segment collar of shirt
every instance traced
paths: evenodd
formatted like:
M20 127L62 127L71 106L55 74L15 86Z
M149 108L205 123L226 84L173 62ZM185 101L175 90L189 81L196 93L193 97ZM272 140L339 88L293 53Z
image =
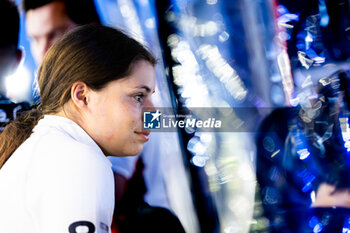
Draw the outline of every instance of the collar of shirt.
M94 148L95 150L100 152L103 156L104 154L101 149L96 143L78 124L71 120L67 118L59 116L53 115L44 115L44 117L43 118L39 120L38 124L34 127L33 132L37 134L46 134L47 132L52 130L53 128L66 134L73 139L81 143L83 143ZM109 164L111 165L110 161L105 157Z

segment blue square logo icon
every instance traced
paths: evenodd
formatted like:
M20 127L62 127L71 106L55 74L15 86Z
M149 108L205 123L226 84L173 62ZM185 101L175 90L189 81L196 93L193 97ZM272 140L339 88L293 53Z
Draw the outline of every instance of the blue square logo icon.
M160 129L161 127L161 114L158 109L156 112L145 111L143 114L143 128L148 129Z

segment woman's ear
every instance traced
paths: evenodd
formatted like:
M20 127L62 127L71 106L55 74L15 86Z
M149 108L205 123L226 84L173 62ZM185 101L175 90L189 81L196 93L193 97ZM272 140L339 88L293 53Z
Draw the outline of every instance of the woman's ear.
M77 108L82 109L86 108L88 104L88 95L90 91L89 87L83 82L76 82L72 85L71 90L71 98L74 104Z

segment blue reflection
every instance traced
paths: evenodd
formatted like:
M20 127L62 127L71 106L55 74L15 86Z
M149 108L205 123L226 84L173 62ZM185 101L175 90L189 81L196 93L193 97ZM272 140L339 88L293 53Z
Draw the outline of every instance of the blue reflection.
M313 186L312 187L312 182L314 181L316 177L310 172L306 169L305 169L298 173L298 177L300 177L301 178L304 185L302 188L302 191L305 193L311 191Z
M342 231L342 233L350 233L350 218L347 218L345 222L344 223Z
M308 158L310 154L309 150L307 147L307 141L303 132L300 131L298 132L293 133L293 135L295 139L296 151L298 155L300 160L304 160Z
M330 18L329 17L328 13L327 12L327 8L325 0L319 0L319 11L321 19L320 21L320 25L323 27L327 27L329 23Z
M312 228L314 228L319 222L318 218L315 216L313 216L309 221L309 226Z
M314 233L318 233L322 231L323 229L323 224L322 223L318 223L313 229L313 231Z
M323 225L316 216L314 216L310 219L309 223L310 229L311 227L314 233L318 233L322 231L324 227Z

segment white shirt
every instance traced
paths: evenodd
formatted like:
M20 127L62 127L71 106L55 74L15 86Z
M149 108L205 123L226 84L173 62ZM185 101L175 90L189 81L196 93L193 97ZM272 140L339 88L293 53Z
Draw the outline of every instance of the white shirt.
M35 127L31 136L17 149L0 170L0 233L59 233L92 232L101 233L110 232L110 226L112 221L114 205L114 181L111 164L97 145L82 128L72 121L63 117L46 115Z

